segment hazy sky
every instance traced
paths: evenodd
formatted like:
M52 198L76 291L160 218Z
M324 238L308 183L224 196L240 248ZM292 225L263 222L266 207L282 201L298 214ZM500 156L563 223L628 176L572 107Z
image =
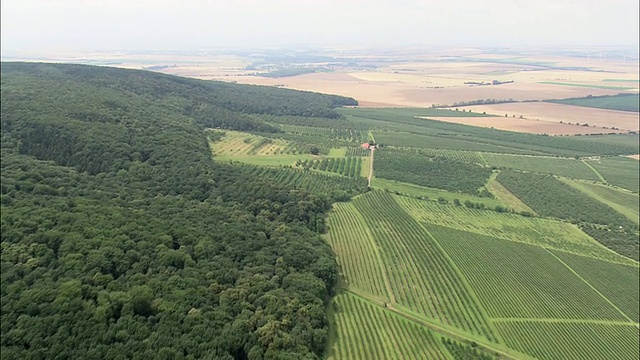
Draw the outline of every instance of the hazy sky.
M251 47L282 45L361 45L365 46L414 44L464 46L472 45L624 45L639 46L639 0L452 0L438 1L396 0L353 0L238 0L232 1L176 0L1 0L1 37L3 53L18 50L105 50L213 48L218 46Z

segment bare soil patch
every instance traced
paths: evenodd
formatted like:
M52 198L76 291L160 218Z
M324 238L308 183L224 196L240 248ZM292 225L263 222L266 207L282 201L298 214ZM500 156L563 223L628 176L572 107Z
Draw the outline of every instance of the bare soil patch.
M575 124L589 124L589 129L595 126L590 132L592 133L609 132L612 127L627 131L639 131L639 126L640 114L631 112L592 108L577 106L560 104L539 102L532 102L528 103L510 103L490 105L482 105L465 107L463 108L475 112L493 114L502 116L506 113L510 118L514 115L518 118L522 116L527 119L555 123L561 122ZM609 128L604 130L603 126Z
M595 128L556 123L546 121L525 119L506 117L423 117L425 118L447 122L512 131L537 134L560 135L592 134L609 133L621 133L625 131L606 130Z

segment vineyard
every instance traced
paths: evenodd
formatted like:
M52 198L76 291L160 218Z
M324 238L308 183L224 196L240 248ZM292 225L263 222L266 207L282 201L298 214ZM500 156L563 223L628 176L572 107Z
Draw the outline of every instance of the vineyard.
M608 299L633 321L637 323L640 317L640 310L637 305L640 299L640 282L638 268L637 264L629 266L626 265L614 264L580 256L554 251L553 253L580 276L584 279Z
M613 155L637 153L637 135L554 137L508 132L424 119L419 116L454 111L415 109L341 109L342 118L323 119L294 116L254 115L283 132L251 133L212 130L207 133L214 156L221 161L237 161L264 166L243 165L241 171L324 196L335 202L326 220L319 219L314 230L322 232L336 255L340 278L336 295L328 306L332 326L326 354L329 359L485 359L498 358L529 359L638 359L639 284L638 251L638 161ZM371 187L378 190L366 191L371 152L358 145L371 141L377 143Z
M638 193L640 190L640 185L638 181L639 165L639 161L632 159L620 157L615 158L602 158L598 160L590 160L586 162L594 167L604 178L609 183L632 191Z
M361 176L363 159L360 157L356 157L348 156L350 157L334 158L312 159L298 160L295 165L298 167L306 169L312 169L320 171L325 171L335 173L354 178Z
M374 171L376 177L410 183L423 186L442 189L453 192L460 192L475 195L491 196L486 190L482 189L489 179L492 173L490 169L470 164L443 159L432 158L412 152L384 149L376 153L374 164Z
M286 168L275 168L245 165L242 169L247 173L269 179L274 182L288 185L312 192L326 195L338 200L345 200L350 197L365 191L367 183L364 178L350 178L326 175L308 171Z
M549 216L569 220L580 224L583 230L606 246L625 255L635 259L639 258L638 236L637 238L638 225L605 204L588 196L576 189L551 176L511 171L502 171L498 177L498 181L527 204L540 215ZM616 233L616 237L605 235L609 232ZM598 224L595 227L589 224Z
M571 178L599 181L600 179L596 173L588 166L580 160L563 158L525 156L521 156L504 154L484 153L481 156L489 167L506 168L546 174L551 174Z
M328 241L335 252L341 254L338 260L343 280L349 289L360 290L385 300L391 299L393 294L390 294L385 283L386 275L377 246L364 221L361 214L356 210L352 203L341 203L335 205L328 220Z
M599 359L637 360L639 355L637 343L639 334L637 325L587 323L575 322L566 323L549 321L545 322L517 322L500 322L495 324L501 333L510 334L505 341L510 347L532 355L544 360L569 360Z
M515 243L434 225L427 225L428 229L454 261L468 280L483 306L491 318L527 318L582 319L628 321L628 319L564 265L552 254L540 247ZM544 275L551 273L552 277Z
M630 263L625 258L606 250L598 243L586 235L576 226L565 222L541 218L469 208L465 206L445 205L403 197L396 197L397 201L418 221L451 228L486 236L528 244L536 245L608 260L612 261Z
M336 346L331 350L328 359L338 360L365 359L378 359L382 360L393 359L451 359L447 351L436 334L422 326L406 320L386 310L380 306L376 306L353 295L347 293L336 296L331 306L333 311L336 336L339 340Z
M458 274L421 225L410 217L395 201L392 196L384 192L374 191L353 201L355 208L362 216L374 239L380 248L392 291L396 302L416 312L445 324L461 328L470 333L481 335L490 340L495 340L494 334L480 308ZM345 263L356 259L344 259Z
M299 125L286 125L282 124L278 127L287 133L307 136L318 137L326 139L334 139L360 143L368 141L366 132L358 129L341 129L337 128L315 127Z

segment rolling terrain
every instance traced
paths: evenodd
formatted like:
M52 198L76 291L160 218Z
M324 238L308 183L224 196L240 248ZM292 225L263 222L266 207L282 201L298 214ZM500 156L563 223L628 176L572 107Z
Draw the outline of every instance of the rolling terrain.
M640 153L637 133L578 136L548 136L451 123L442 119L501 121L503 114L424 108L355 108L355 99L306 92L188 79L148 72L74 65L2 63L2 351L8 358L85 356L91 358L126 356L179 358L272 359L280 358L327 359L638 359L639 326L638 161L626 156ZM459 67L497 71L500 66L464 60ZM378 73L351 75L386 82ZM287 78L330 76L326 73L294 74ZM541 87L573 88L567 85L537 84ZM522 66L553 66L529 63Z

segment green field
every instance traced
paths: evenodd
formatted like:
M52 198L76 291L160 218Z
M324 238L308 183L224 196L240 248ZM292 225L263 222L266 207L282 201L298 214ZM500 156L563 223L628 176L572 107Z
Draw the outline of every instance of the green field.
M361 359L378 359L382 360L393 359L453 359L440 341L440 337L428 329L386 310L381 305L374 305L352 294L346 293L336 296L331 305L335 332L336 344L330 349L328 359L342 360Z
M609 206L625 216L630 220L639 223L638 214L640 211L640 202L638 194L597 183L591 183L583 181L572 181L566 180L565 183L578 189L597 200Z
M353 201L355 207L360 213L380 249L392 292L396 302L422 315L447 325L460 328L467 332L493 340L495 335L473 297L468 291L463 281L434 242L429 240L429 235L420 224L405 213L392 196L383 192L376 191L362 196Z
M469 281L471 285L491 319L581 319L621 321L630 321L614 307L550 253L541 247L516 243L435 225L428 224L427 228L442 246ZM505 338L509 334L501 333Z
M446 123L420 118L431 116L480 116L476 114L438 109L342 109L343 119L325 124L300 117L264 117L284 133L229 132L209 142L216 161L244 163L247 174L319 194L336 201L324 223L320 219L313 228L325 232L325 238L336 255L339 272L337 295L328 305L331 328L326 354L329 359L457 359L491 355L508 358L571 359L632 358L637 355L633 340L638 331L638 263L632 260L637 252L638 195L611 185L637 190L637 162L631 159L601 155L637 153L637 135L562 137L534 136ZM365 192L371 153L358 145L366 140L385 145L376 150L371 192ZM319 147L320 155L310 155L309 148Z
M352 354L370 354L374 348L357 327L380 332L394 326L373 311L386 313L384 302L394 313L405 314L405 319L479 342L486 349L503 349L501 344L542 359L565 359L632 358L635 354L633 344L638 328L637 294L638 264L608 250L570 224L558 221L443 204L374 191L354 198L350 203L335 205L328 222L329 232L326 238L336 253L344 282L342 286L362 296L340 295L343 304L352 296L351 303L339 309L355 307L355 301L362 302L353 318L343 315L342 325L334 326L338 334L333 349L334 356L361 358ZM375 352L382 354L394 353L399 341L378 340ZM423 333L414 328L412 332L403 333L403 338L414 339ZM545 331L553 333L564 331L560 337L551 339ZM593 339L611 339L604 344ZM514 358L527 358L513 352ZM431 340L410 340L423 341L431 347ZM618 335L621 343L611 340ZM369 319L376 319L375 323L368 324ZM367 305L371 310L364 316Z
M639 356L637 343L639 334L637 326L631 325L609 324L574 323L542 322L504 322L495 324L501 332L511 334L505 341L510 347L532 355L540 359L561 360L569 359L573 360L596 359L636 360Z
M640 111L640 94L619 94L612 96L590 96L582 98L575 98L556 100L551 100L548 102L571 105L588 107L623 111L638 112Z
M633 321L637 323L639 320L639 315L640 311L637 305L639 300L640 287L638 267L637 264L628 265L614 264L598 260L555 251L553 253L604 296L614 304L622 312Z
M387 191L396 194L400 194L427 200L452 203L457 199L462 203L469 201L475 204L484 204L486 208L494 209L497 206L506 206L507 204L495 198L481 197L460 193L456 193L434 188L425 187L413 184L378 178L372 178L372 188Z
M588 166L580 160L565 158L545 157L523 156L505 154L483 153L480 155L488 166L500 168L507 168L539 173L556 175L571 178L599 181L599 176Z
M447 227L486 236L527 244L535 245L608 260L617 262L630 263L631 261L619 255L609 251L597 242L585 234L575 225L560 221L534 217L528 217L516 214L500 213L495 211L474 209L465 206L445 205L402 197L396 197L396 201L401 204L406 211L417 220L424 223Z
M596 169L604 178L609 183L638 193L640 190L640 185L638 181L638 176L640 169L640 162L634 159L621 157L615 157L613 158L608 157L595 160L589 160L588 163Z

